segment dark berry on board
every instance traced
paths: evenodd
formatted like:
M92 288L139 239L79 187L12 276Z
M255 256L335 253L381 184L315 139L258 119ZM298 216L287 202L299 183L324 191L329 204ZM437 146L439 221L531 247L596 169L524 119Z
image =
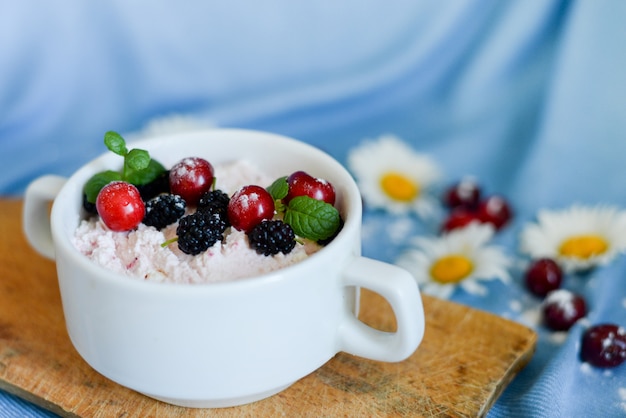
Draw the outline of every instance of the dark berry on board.
M596 367L607 368L616 367L626 361L626 329L614 324L600 324L591 327L583 334L580 354L582 361L586 362Z
M223 233L226 228L224 221L217 215L205 212L195 212L191 214L183 217L179 220L179 224L176 231L178 238L178 245L180 250L186 254L195 255L202 253L211 247L218 241L223 240Z
M280 220L266 220L253 227L247 234L251 248L252 248L258 253L266 256L278 254L280 252L287 254L292 251L296 244L294 231L291 226Z
M160 175L150 182L146 184L136 186L139 191L141 196L144 201L147 201L161 194L170 194L169 177L169 171L164 171Z
M167 194L161 194L149 200L146 204L146 210L143 222L145 225L152 226L160 230L177 221L185 214L186 207L186 203L183 198L177 195Z

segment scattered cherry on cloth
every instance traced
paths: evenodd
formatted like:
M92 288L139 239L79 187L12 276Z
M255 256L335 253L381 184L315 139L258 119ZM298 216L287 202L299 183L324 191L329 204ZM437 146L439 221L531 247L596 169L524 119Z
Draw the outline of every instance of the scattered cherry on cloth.
M494 195L488 197L480 202L477 210L478 218L487 223L491 223L498 231L509 223L513 216L513 212L511 207L507 200L503 197L498 195Z
M626 360L626 329L615 324L606 323L595 325L587 329L583 334L582 339L580 355L582 360L596 367L605 368L610 368L618 366Z
M461 206L452 210L449 215L444 222L441 228L441 232L448 232L458 228L462 228L468 225L472 222L481 222L476 213L466 208L466 207Z
M443 201L446 206L452 209L460 207L471 209L475 209L479 204L481 196L481 189L477 182L472 178L464 178L451 186L444 192Z
M544 297L550 292L557 289L561 286L563 278L563 273L561 268L554 259L546 258L541 258L531 262L531 263L526 270L524 277L526 286L530 292L539 297Z
M463 228L472 222L489 223L498 231L507 225L513 217L513 211L511 206L507 199L500 195L492 195L483 198L480 185L472 178L465 178L450 186L443 193L441 199L443 203L450 211L440 227L440 232L444 233L459 228Z
M587 312L587 308L586 303L583 297L568 290L564 289L560 289L549 292L542 305L543 320L546 326L550 329L556 331L565 331L570 329L577 321L585 316Z

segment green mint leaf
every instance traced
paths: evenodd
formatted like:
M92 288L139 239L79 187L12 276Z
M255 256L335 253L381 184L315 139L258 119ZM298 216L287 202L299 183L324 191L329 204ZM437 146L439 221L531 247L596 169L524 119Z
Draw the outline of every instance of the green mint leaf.
M288 195L289 188L287 180L287 176L276 179L268 188L267 186L267 190L273 198L275 200L279 200L284 198Z
M122 156L126 156L128 152L125 141L121 135L116 132L112 131L105 132L104 141L107 148L111 151L118 155Z
M147 151L140 149L131 149L125 157L124 161L125 169L131 169L136 171L140 171L148 167L151 159L149 154Z
M87 181L82 191L86 194L87 201L91 203L95 203L99 192L104 186L113 181L121 180L121 174L118 172L109 170L107 171L101 172L94 175Z
M148 166L140 170L135 170L127 166L124 176L125 180L135 185L139 186L144 185L150 183L165 172L166 170L162 164L155 160L151 159L150 158Z
M292 227L296 235L316 241L323 240L330 237L336 232L340 225L340 216L338 210L333 206L325 202L306 196L298 196L289 201L284 217L284 221Z

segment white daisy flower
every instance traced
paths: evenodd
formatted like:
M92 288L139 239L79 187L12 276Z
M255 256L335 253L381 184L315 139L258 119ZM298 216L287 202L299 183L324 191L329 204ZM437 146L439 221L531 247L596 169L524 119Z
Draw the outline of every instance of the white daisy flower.
M353 173L365 202L373 208L385 209L396 214L401 214L413 211L423 218L435 214L439 201L427 192L441 176L439 166L428 156L416 152L407 144L393 135L384 135L377 140L365 142L351 151L347 160L349 168Z
M477 281L499 279L505 283L510 280L508 269L511 265L511 261L500 248L486 245L496 230L488 224L471 223L466 227L453 230L441 236L432 238L424 238L420 237L415 239L416 248L410 249L400 256L396 264L412 273L421 289L424 293L444 299L449 298L458 285L468 293L484 296L487 292L486 288Z
M543 210L538 213L537 222L526 225L520 234L520 250L534 259L544 257L551 258L557 261L565 271L570 272L587 270L599 265L605 265L626 249L626 213L615 207L605 206L588 207L578 206L574 206L561 211L555 211Z

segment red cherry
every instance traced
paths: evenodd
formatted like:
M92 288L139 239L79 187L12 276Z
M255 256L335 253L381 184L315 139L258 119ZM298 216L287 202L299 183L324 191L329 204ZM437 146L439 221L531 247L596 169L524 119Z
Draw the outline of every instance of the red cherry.
M249 231L264 220L268 220L273 218L275 208L273 199L269 192L260 186L252 185L244 186L234 193L230 199L228 206L228 218L231 224L235 229L247 232Z
M333 205L335 201L335 190L331 183L323 179L316 178L303 171L296 171L289 176L287 180L289 187L288 195L283 199L286 204L293 198L299 196L308 196L314 199L326 202Z
M585 316L587 311L585 300L581 296L564 289L560 289L549 292L544 301L542 307L544 322L547 327L556 331L567 331L577 321Z
M547 258L542 258L534 261L530 264L525 273L525 282L528 289L534 294L540 297L544 297L550 292L557 289L561 286L563 275L562 269L560 267L554 260Z
M477 211L478 215L482 222L491 223L498 230L505 226L511 219L513 215L512 209L506 199L500 196L494 195L483 200L479 203Z
M480 200L481 191L479 186L473 178L465 178L451 186L444 192L443 199L444 204L450 208L454 208L462 206L473 209L476 208Z
M145 213L145 205L141 197L139 190L133 185L129 183L121 181L115 181L108 184L101 189L96 200L96 208L99 215L106 226L113 231L127 231L136 228L139 223L143 220Z
M189 206L195 206L203 194L211 189L214 177L214 171L213 167L207 160L197 157L188 157L178 162L171 168L169 176L170 190L171 193L181 196Z
M465 207L461 206L452 210L451 212L444 222L441 228L441 232L448 232L457 228L461 228L466 226L472 222L480 222L476 212L474 212Z
M583 361L597 367L608 368L617 366L626 361L626 331L624 328L614 324L601 324L593 326L586 330L582 337L582 342L580 354Z

